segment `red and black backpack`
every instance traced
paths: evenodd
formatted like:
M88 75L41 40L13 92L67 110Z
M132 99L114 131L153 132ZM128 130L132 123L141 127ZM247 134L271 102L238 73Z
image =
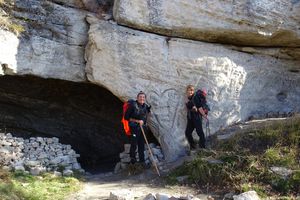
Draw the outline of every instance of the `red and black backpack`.
M122 122L124 130L126 135L129 136L131 135L131 129L130 131L129 121L125 119L125 114L130 106L133 106L135 102L135 100L131 99L129 100L125 102L124 101L123 108L123 113L121 122Z
M194 95L192 100L195 106L198 107L202 106L203 110L204 110L205 114L208 114L209 110L210 112L210 107L208 106L206 96L207 96L207 92L204 90L199 89L199 90L196 91Z

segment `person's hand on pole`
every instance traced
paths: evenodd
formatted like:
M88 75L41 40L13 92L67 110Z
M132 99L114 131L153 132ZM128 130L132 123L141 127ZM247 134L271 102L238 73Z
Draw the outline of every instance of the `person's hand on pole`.
M144 125L144 121L143 120L139 120L138 122L140 126L143 126Z
M194 112L197 112L197 110L196 106L193 106L192 109Z
M202 107L201 106L198 110L203 117L208 121L208 119L207 115L204 111Z

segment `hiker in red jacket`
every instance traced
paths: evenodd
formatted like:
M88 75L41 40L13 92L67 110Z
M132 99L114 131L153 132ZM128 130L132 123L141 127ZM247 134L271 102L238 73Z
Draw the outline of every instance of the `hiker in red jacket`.
M138 147L139 162L143 163L145 162L144 153L144 148L145 150L144 143L144 137L141 130L140 126L145 127L146 127L147 117L147 115L150 111L151 106L149 106L145 103L146 99L146 95L144 92L140 91L137 95L137 100L133 102L127 110L125 114L124 118L129 121L130 131L131 129L130 141L131 145L130 150L130 154L131 162L133 165L136 161L136 148Z

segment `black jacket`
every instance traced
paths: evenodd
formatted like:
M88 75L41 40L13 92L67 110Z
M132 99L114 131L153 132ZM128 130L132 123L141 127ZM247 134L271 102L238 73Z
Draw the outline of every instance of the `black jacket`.
M197 108L204 107L203 103L204 105L204 103L200 98L194 95L192 95L192 96L188 98L188 102L186 104L187 109L190 110L194 107L192 106L196 106Z
M186 106L188 110L187 115L188 119L191 119L192 118L201 116L199 112L200 111L195 111L192 109L195 105L197 109L201 107L203 107L203 103L199 98L195 98L195 95L192 95L192 96L188 98L188 103L187 101Z
M150 106L149 106L146 104L140 105L136 100L134 103L130 105L125 114L124 118L129 121L130 118L138 120L143 120L144 122L145 125L147 120L147 115L150 111ZM128 123L131 125L135 122L132 122Z

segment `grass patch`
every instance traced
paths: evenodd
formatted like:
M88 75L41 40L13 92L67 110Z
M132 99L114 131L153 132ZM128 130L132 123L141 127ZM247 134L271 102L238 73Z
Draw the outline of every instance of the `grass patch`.
M12 17L11 13L13 9L14 5L14 2L10 0L0 0L0 28L8 30L18 35L25 31L25 29L19 22L19 21Z
M261 128L256 128L250 129L247 133L237 134L231 138L225 141L214 141L214 145L213 150L201 150L193 161L186 163L182 166L174 170L167 178L170 184L177 183L176 177L181 176L188 175L190 183L194 183L205 189L209 184L213 190L217 190L243 192L251 190L255 190L261 197L274 196L277 198L284 198L285 196L294 197L300 194L300 177L299 154L300 150L299 146L300 138L300 118L295 117L284 122L275 122ZM281 177L270 170L271 166L284 167L294 171L287 177ZM220 162L212 162L216 160Z
M51 174L45 174L42 176L34 176L26 174L22 172L17 172L11 173L0 169L0 199L7 200L19 200L23 199L34 200L51 200L55 199L57 200L61 200L71 193L80 190L81 184L76 178L70 177L55 177Z
M2 28L10 31L16 34L17 35L18 35L25 31L24 27L21 25L17 23L12 21L9 17L1 16L0 17L0 28Z

